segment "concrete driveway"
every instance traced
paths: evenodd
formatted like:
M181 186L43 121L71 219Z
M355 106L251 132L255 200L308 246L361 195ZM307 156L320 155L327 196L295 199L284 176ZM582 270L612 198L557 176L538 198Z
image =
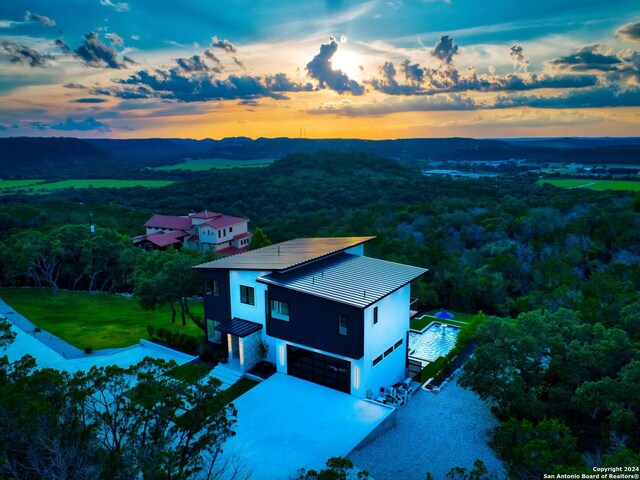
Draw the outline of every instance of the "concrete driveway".
M277 373L234 401L237 411L236 436L227 441L222 460L234 458L241 461L251 473L251 479L286 479L300 468L322 469L327 459L333 456L345 456L376 428L383 430L395 420L392 408L357 398L344 393L284 374Z

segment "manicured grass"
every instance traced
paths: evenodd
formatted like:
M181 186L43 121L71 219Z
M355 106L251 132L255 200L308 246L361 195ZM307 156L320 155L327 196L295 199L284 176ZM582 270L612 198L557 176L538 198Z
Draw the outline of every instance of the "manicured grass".
M44 182L44 180L0 180L0 190L11 189L21 189L30 188L37 184Z
M44 330L48 331L81 349L92 348L94 351L107 348L127 347L138 343L139 339L148 337L147 326L152 324L156 329L160 327L194 336L203 336L202 330L189 320L186 326L182 326L179 313L175 324L171 324L171 314L168 306L154 311L144 311L136 299L115 295L99 293L91 295L85 292L59 291L56 296L52 296L49 290L32 288L1 288L0 298L29 320ZM202 316L203 308L201 302L191 302L190 308L193 313Z
M237 398L248 391L259 383L259 382L245 378L243 378L238 382L219 394L220 399L224 401L224 403L230 403Z
M640 191L640 181L628 181L608 180L586 179L542 179L537 182L540 184L550 184L557 187L564 188L584 188L601 191L604 190L617 190Z
M203 364L185 363L187 364L180 365L173 370L171 374L172 377L178 380L184 380L190 383L194 383L204 377L210 372L210 368Z
M73 179L55 182L39 184L33 188L35 192L74 188L78 189L89 188L123 188L139 186L146 187L160 187L170 185L174 181L156 180L130 180L108 179Z
M274 162L274 159L261 159L239 160L219 158L209 158L207 159L185 159L185 161L179 164L157 167L156 170L167 171L181 170L192 171L204 171L212 169L246 168L254 168L265 167Z

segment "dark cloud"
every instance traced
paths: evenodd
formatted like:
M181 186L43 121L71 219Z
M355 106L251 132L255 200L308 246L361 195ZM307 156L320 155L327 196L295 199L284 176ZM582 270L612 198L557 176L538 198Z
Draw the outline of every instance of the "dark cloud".
M397 73L394 64L391 62L385 62L378 70L383 79L372 79L369 83L374 89L390 95L414 95L420 92L421 87L413 85L399 84L395 77ZM404 65L405 61L401 64Z
M25 14L24 21L31 21L36 22L49 27L52 27L56 25L56 22L50 18L45 16L32 13L27 10Z
M27 64L32 67L46 67L49 60L53 60L56 58L51 55L39 52L25 45L19 44L12 41L5 41L0 44L4 52L4 57L8 59L9 62L16 64Z
M73 100L71 100L71 102L78 103L83 103L92 104L103 103L107 101L107 100L100 98L95 98L91 97L89 98L81 98Z
M214 62L215 66L214 68L215 68L220 71L223 71L223 68L220 59L215 55L211 49L205 49L203 53L207 58Z
M63 85L64 88L73 89L85 89L88 88L84 86L84 85L76 83L67 83Z
M630 23L625 25L618 30L617 33L625 37L630 40L640 42L640 22Z
M56 39L58 40L55 40L54 44L62 53L66 54L70 54L71 50L65 42L61 39Z
M213 36L211 40L210 48L221 49L228 53L236 53L237 50L233 43L225 39L220 39L219 40L217 36Z
M447 35L442 35L431 52L431 55L439 59L446 64L452 64L454 56L458 53L459 46Z
M275 92L288 92L311 91L314 89L310 82L305 84L292 82L285 73L278 73L276 74L265 77L265 84L268 89Z
M201 55L193 55L192 57L186 58L180 58L176 59L176 62L180 68L182 70L186 72L205 72L213 70L205 62ZM220 72L220 71L216 66L215 71Z
M253 99L268 97L279 99L288 98L280 92L270 89L259 77L244 75L231 75L225 79L219 79L206 72L185 72L179 68L175 67L170 69L142 70L126 79L116 81L121 87L99 91L95 90L91 93L107 94L126 99L143 98L159 98L184 102L196 102L216 100Z
M404 75L408 82L415 84L420 84L423 82L425 73L424 69L417 64L411 64L409 60L405 59L401 64L402 71Z
M31 122L30 127L32 129L39 130L41 131L46 130L49 128L49 124L44 123L40 122Z
M99 68L105 68L118 69L125 68L129 65L136 64L133 60L125 56L120 61L118 58L118 52L112 47L105 44L99 39L99 35L95 32L90 32L85 35L84 42L79 48L74 51L75 55L83 61L88 66Z
M598 87L569 92L559 96L551 97L546 97L531 95L502 96L497 99L495 104L495 108L508 108L523 107L560 109L567 108L596 108L619 107L635 107L640 106L640 89L638 88L623 90L613 87Z
M0 131L6 131L8 128L5 126L0 124Z
M526 72L530 64L529 60L524 56L522 47L517 45L513 45L510 49L510 56L512 60L515 70L521 72Z
M331 62L332 58L335 54L338 48L338 44L334 38L330 38L330 43L321 45L319 53L306 65L306 69L309 76L317 80L320 88L329 88L341 94L346 93L350 93L353 95L362 95L364 92L364 87L354 80L350 79L342 70L333 70Z
M552 60L547 63L555 69L577 72L600 71L606 72L617 70L624 61L615 53L604 49L599 45L595 45L580 48L576 50L570 55Z
M49 126L50 129L65 131L86 131L95 130L99 131L108 132L112 130L105 124L98 121L91 117L86 119L81 121L76 121L71 118L67 118L65 122L54 124Z
M424 97L399 100L394 98L384 100L386 101L367 104L354 104L325 107L311 110L308 113L319 115L330 114L341 116L359 117L362 116L382 116L393 113L415 111L464 111L475 110L479 108L471 98L455 94L446 94L429 97Z

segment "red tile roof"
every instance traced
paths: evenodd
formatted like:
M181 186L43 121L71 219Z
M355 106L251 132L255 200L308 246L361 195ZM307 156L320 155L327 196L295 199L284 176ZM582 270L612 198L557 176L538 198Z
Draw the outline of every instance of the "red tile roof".
M216 250L216 254L218 255L229 256L235 255L246 252L248 247L241 248L231 247L227 247L227 248Z
M189 231L192 227L192 222L190 218L182 216L154 215L151 219L146 222L144 226L151 228L163 228L167 229Z
M183 231L173 231L171 232L150 234L146 236L146 240L159 247L165 247L169 245L177 244L181 243L181 238L186 237L187 233Z
M251 236L251 233L247 232L243 232L245 233L241 233L234 236L234 239L240 239L245 238Z
M199 240L199 235L192 235L188 240L188 242L198 242Z
M213 219L205 223L215 228L221 228L233 225L240 223L246 222L249 220L242 218L229 216L225 215L221 215L221 216Z
M206 210L204 211L188 215L192 218L201 219L208 219L218 217L223 215L217 212L213 212Z

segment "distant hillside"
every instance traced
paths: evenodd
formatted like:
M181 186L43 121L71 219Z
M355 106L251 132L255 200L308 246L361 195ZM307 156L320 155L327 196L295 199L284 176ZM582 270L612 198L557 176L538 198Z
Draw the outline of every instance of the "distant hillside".
M179 163L186 158L219 158L238 159L281 158L293 154L311 154L323 151L334 151L346 153L368 153L388 158L413 167L421 167L433 161L477 161L519 159L542 162L602 164L607 163L640 164L640 139L588 139L574 138L493 140L459 138L386 140L261 138L254 140L243 137L228 138L220 140L164 139L131 139L127 140L56 138L19 138L0 138L0 178L41 178L108 175L119 178L146 168Z

